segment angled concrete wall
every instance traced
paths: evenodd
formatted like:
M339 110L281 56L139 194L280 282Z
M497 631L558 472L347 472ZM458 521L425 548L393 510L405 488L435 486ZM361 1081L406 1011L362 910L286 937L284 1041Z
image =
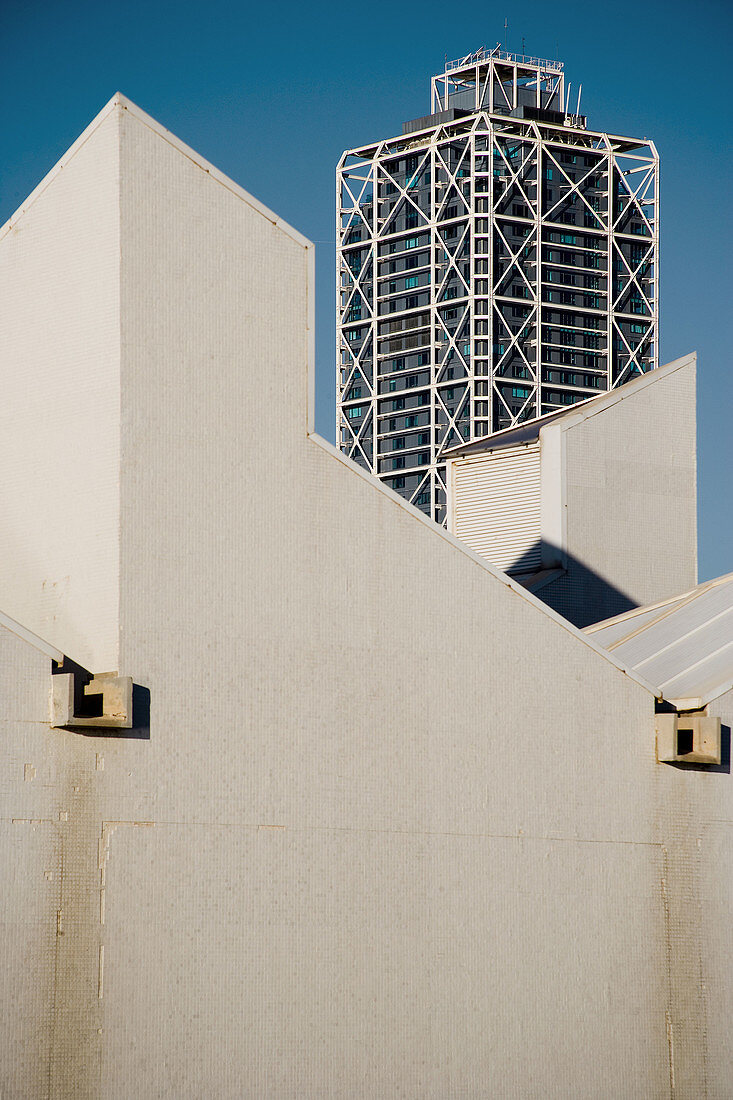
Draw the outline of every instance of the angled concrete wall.
M40 1097L48 1095L54 1033L56 990L55 958L60 929L54 916L61 908L61 824L59 820L59 779L65 767L57 752L57 737L49 728L50 659L0 626L0 689L2 693L0 795L0 873L4 887L0 891L0 930L2 934L0 997L0 1088L8 1097Z
M542 429L543 446L563 448L564 510L559 498L555 508L563 513L567 575L538 591L544 601L581 626L665 598L697 584L696 374L696 356L689 355L622 388L623 399L607 403L602 399L590 407Z
M17 867L12 905L33 904L33 928L11 922L6 948L16 958L20 1010L10 1020L1 1081L10 1095L27 1081L30 1095L218 1097L662 1096L670 1094L669 1018L682 1028L699 1003L699 977L686 975L673 1001L663 883L665 834L659 807L666 787L654 757L653 697L571 628L306 431L312 360L312 247L122 99L110 114L118 136L121 267L119 668L143 689L133 736L95 738L49 729L41 716L47 690L36 667L0 663L5 685L27 684L33 721L9 704L4 740L2 858ZM676 1049L694 1086L704 1079L706 1056L691 1059L682 1040Z
M119 129L114 114L110 114L85 133L0 232L0 363L3 397L0 407L0 606L3 611L95 671L115 670L118 662L120 351Z
M733 691L729 691L709 704L708 713L721 718L723 741L723 764L714 774L687 771L672 780L675 800L682 808L679 829L686 841L680 852L680 879L684 886L678 896L681 902L677 926L690 938L690 954L697 962L703 985L703 1011L698 1020L697 1040L705 1052L707 1086L711 1096L725 1097L733 1077L733 1050L731 1046L729 1022L733 1016L733 945L730 934L730 915L733 910L733 847L731 843L733 812L731 793L731 732L733 728Z

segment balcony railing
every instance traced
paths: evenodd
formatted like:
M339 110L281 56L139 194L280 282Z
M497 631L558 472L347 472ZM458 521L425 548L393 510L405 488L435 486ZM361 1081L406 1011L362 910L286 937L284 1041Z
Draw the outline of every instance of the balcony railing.
M519 54L501 50L498 46L488 52L483 47L474 53L445 63L445 72L452 71L490 60L496 60L507 61L514 64L526 65L535 68L559 72L563 70L563 62L540 58L523 54Z

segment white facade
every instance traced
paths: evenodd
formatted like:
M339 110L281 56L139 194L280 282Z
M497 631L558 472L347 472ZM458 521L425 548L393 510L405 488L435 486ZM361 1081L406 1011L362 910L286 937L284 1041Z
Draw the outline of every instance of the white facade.
M118 129L111 115L96 124L92 142L88 130L0 231L0 298L3 307L0 340L3 398L0 404L0 509L3 519L0 529L0 609L90 667L103 671L119 667L119 561L120 379L120 241Z
M448 460L448 529L500 568L522 576L523 583L568 618L582 626L636 606L664 599L697 583L696 358L693 353L565 413L556 414L454 450Z
M71 593L84 593L91 566L85 517L93 513L100 544L113 546L85 614L82 599L55 619L53 645L96 672L117 670L150 696L127 735L90 736L49 726L50 657L7 625L0 627L2 925L6 982L0 984L0 1085L7 1096L80 1097L546 1097L671 1096L724 1097L733 1071L726 1029L730 880L716 875L723 834L733 820L729 775L679 772L654 761L654 686L620 666L568 623L313 435L313 247L122 97L115 98L0 241L0 266L25 232L27 270L50 267L32 302L33 327L49 332L43 347L24 310L0 297L3 371L22 348L28 391L39 384L56 327L71 326L79 362L104 363L103 382L120 403L109 425L107 482L59 479L58 531L37 532L44 558L23 555L27 592L64 568ZM0 466L5 495L26 474L33 508L41 501L34 432L17 440L14 467ZM1 512L0 596L9 599L21 568L10 547L26 528L13 508ZM108 237L73 237L92 192L114 178L102 216L113 221ZM52 402L43 428L71 448L77 440L76 406ZM75 286L59 319L55 297L74 241ZM94 298L93 273L118 265L118 296ZM44 607L21 591L35 633ZM715 825L703 833L694 824L715 801ZM108 317L100 350L100 305Z

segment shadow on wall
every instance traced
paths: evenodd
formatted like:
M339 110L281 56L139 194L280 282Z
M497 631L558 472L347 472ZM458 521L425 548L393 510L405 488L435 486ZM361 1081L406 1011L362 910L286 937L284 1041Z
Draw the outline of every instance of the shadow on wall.
M84 736L97 738L104 737L118 740L123 739L150 740L150 690L142 685L133 684L132 695L132 718L133 724L131 728L74 728L73 732Z
M581 628L626 612L638 606L638 602L577 558L544 541L538 540L526 550L507 572L541 600L576 626ZM545 563L540 567L536 565L538 558ZM555 571L562 571L553 576L547 576Z

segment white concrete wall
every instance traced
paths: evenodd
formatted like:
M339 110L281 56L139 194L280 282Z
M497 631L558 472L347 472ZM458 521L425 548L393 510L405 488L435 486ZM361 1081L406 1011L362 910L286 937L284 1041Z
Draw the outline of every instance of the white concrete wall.
M0 1037L0 1091L7 1097L40 1097L46 1095L54 1014L54 961L57 930L54 914L60 907L61 879L56 756L48 724L49 660L0 626L0 690L2 701L0 724L0 882Z
M695 1040L705 1052L708 1090L710 1096L725 1097L733 1080L733 1048L730 1041L730 1021L733 1016L733 945L730 934L731 914L733 910L733 800L731 796L731 732L733 728L733 690L709 704L708 713L721 717L723 740L723 764L714 771L685 771L675 777L675 800L682 809L679 832L684 833L686 864L681 867L681 887L692 879L694 890L681 889L679 926L690 937L689 954L697 961L702 980L702 1011Z
M39 976L20 981L28 1047L8 1044L0 1081L8 1093L28 1075L28 1095L130 1097L589 1097L670 1095L667 1012L684 1021L698 1003L701 977L689 967L673 989L664 900L666 775L655 762L652 697L575 633L306 431L306 399L312 355L312 250L123 103L114 113L119 136L122 264L120 670L150 691L150 726L124 738L95 738L54 731L11 710L3 738L2 800L10 819L41 820L60 853L58 895L43 894L49 854L8 824L0 856L17 860L17 905L31 897L37 916L33 930L11 923L5 949L33 959ZM702 1095L709 1056L700 1045L679 1046L688 1097ZM21 761L43 768L44 784L24 780ZM9 664L1 689L27 676ZM35 715L45 688L33 681ZM41 1052L30 1071L27 1050Z
M681 360L678 370L665 367L665 376L629 385L623 399L607 406L600 402L595 413L565 427L563 420L542 430L542 446L552 446L552 437L562 436L564 493L558 492L555 507L564 511L567 576L544 587L537 595L572 621L583 626L689 589L697 583L696 365L694 355Z
M730 1021L733 1010L733 948L730 928L733 909L733 802L730 751L731 728L733 724L733 692L728 692L708 705L708 714L722 717L723 761L719 768L659 765L654 812L661 832L664 869L661 884L665 908L670 979L670 1038L674 1054L674 1089L669 1095L689 1097L706 1096L723 1099L730 1096L733 1077L733 1049L730 1042Z
M115 669L118 661L119 484L119 310L120 306L119 167L117 120L110 114L90 134L86 133L0 232L0 372L3 380L0 407L0 609L96 672Z

